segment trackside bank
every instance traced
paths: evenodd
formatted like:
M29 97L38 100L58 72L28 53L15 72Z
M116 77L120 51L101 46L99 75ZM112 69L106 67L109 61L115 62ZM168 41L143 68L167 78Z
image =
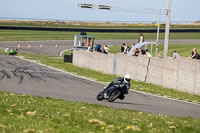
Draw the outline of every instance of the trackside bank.
M74 50L73 55L73 64L77 66L103 72L104 73L113 74L119 76L123 76L126 74L130 74L133 80L136 80L140 81L164 86L168 88L171 88L195 94L200 94L200 70L199 72L200 65L200 61L186 58L174 59L166 58L162 58L139 56L138 57L121 54L104 54L96 52L89 52L78 50Z

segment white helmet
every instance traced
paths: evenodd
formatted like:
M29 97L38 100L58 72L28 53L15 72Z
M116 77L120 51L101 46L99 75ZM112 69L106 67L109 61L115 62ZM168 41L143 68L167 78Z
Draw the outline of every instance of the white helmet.
M124 76L124 81L125 83L129 83L131 79L131 76L127 74Z

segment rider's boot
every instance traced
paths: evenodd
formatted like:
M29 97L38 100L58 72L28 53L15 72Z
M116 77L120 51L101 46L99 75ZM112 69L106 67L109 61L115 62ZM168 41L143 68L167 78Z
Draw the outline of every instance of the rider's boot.
M104 93L104 98L107 99L110 97L106 94L108 93Z

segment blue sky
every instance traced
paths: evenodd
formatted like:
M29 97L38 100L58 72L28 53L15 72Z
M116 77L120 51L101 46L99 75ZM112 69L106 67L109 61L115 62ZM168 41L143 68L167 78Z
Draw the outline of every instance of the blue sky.
M0 17L28 18L38 18L49 19L68 20L72 20L95 21L157 21L158 15L154 14L139 13L133 12L127 12L111 11L101 10L83 9L77 7L78 3L82 3L101 4L110 5L114 7L123 7L129 9L135 7L156 8L154 9L162 8L164 9L168 7L168 0L1 0ZM171 21L195 21L200 20L200 0L172 0L172 16ZM161 21L165 21L165 15L162 15ZM137 10L139 11L143 9Z

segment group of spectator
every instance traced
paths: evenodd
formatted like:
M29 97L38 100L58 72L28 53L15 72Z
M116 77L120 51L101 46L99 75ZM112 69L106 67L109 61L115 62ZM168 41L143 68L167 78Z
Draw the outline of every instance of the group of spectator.
M196 48L193 48L191 55L190 54L189 58L194 59L198 59L199 61L200 57L200 56L197 52ZM173 55L173 59L178 59L180 57L178 53L177 54L176 50L174 50Z
M98 52L106 54L108 54L109 50L108 46L106 45L105 44L102 48L101 44L97 44L95 47L95 51Z
M190 54L189 58L194 59L198 59L199 61L200 57L200 56L197 52L196 48L193 48L191 55ZM173 59L178 59L180 57L178 53L177 54L176 49L173 53Z
M144 46L142 46L142 47L134 49L133 51L134 55L133 56L143 55L148 57L152 57L152 56L149 52L147 48L145 51ZM95 48L95 51L100 52L106 54L108 54L109 50L108 46L106 45L103 46L103 47L99 44L97 44ZM129 44L123 43L121 46L121 53L125 54L129 54L127 53L132 49L127 45ZM190 54L189 58L196 59L200 59L200 56L197 51L196 48L193 48L191 55ZM144 42L144 36L141 32L140 34L139 32L138 43L140 43ZM174 50L173 53L173 59L178 59L180 57L176 50ZM131 46L133 47L136 45L134 44Z
M152 56L149 52L147 48L145 51L142 47L138 49L139 48L137 48L133 50L134 54L133 56L144 55L149 57L153 57ZM124 42L121 46L121 53L126 54L132 49L126 44ZM133 47L136 45L134 44L131 46Z
M138 49L139 48L137 48L133 50L134 54L133 56L144 55L151 56L149 52L148 53L148 49L144 50L144 47L142 47ZM126 54L131 50L131 49L128 45L128 44L123 43L121 46L121 53ZM138 43L140 43L144 42L144 36L140 31L138 39ZM132 46L132 48L136 45L134 43Z

